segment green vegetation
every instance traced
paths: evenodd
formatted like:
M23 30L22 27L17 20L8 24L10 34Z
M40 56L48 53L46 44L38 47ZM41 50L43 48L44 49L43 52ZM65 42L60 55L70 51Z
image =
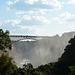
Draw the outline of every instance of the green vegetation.
M17 68L15 64L14 63L13 58L9 57L9 55L2 53L0 57L0 75L11 75L16 68Z
M6 52L9 50L11 50L11 42L9 36L9 32L8 31L4 32L1 28L0 30L0 52L1 50L0 55L0 75L75 75L75 37L73 38L69 41L69 45L67 45L65 49L63 54L62 55L58 60L57 62L53 62L43 65L39 66L36 68L35 69L31 63L25 64L24 63L23 68L19 67L19 68L15 65L15 61L14 63L12 56L11 58Z
M69 67L70 69L70 74L68 75L75 75L75 66L71 66Z
M8 55L7 51L10 50L11 50L11 41L9 37L9 31L4 32L1 28L0 30L0 75L11 75L13 72L17 67L14 63L13 58Z
M1 28L0 31L0 51L7 52L7 50L11 50L12 45L11 47L11 41L9 37L9 31L4 32Z

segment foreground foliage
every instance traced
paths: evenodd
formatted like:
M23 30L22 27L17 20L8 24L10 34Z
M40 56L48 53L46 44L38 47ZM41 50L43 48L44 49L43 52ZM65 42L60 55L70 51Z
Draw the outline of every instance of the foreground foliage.
M7 52L7 50L11 50L12 45L11 47L11 41L9 37L9 31L5 31L5 33L1 28L0 30L0 51Z
M9 55L2 53L0 57L0 74L3 75L11 75L16 68L17 68L15 64L14 63L13 58L9 57Z

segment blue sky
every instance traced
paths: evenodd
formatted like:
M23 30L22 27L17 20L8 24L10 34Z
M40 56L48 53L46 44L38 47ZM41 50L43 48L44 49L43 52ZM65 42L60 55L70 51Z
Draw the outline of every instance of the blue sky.
M1 0L0 3L0 29L7 30L11 31L10 32L10 34L14 34L27 35L36 35L51 36L58 34L60 35L65 32L75 31L75 0Z

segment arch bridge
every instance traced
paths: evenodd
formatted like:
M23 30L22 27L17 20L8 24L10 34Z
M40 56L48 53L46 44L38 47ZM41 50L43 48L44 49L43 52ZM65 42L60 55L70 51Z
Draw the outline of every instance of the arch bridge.
M23 35L9 35L11 40L12 41L16 41L29 40L35 40L44 39L51 38L48 36L35 36Z

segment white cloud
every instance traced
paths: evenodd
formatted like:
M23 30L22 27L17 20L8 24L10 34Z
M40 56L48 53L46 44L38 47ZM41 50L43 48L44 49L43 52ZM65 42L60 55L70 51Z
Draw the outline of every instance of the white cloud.
M13 1L15 2L9 1L5 3L9 6L18 2L20 1L18 0Z
M46 5L50 5L54 7L56 8L54 9L61 9L63 4L63 2L59 2L58 0L42 0L42 3Z
M16 26L22 29L34 30L39 30L39 28L34 27L36 26L31 26L21 25Z
M5 25L11 24L9 25L13 27L19 24L20 22L21 24L21 20L6 20L2 22L1 21L0 26Z
M17 15L29 13L27 14L47 14L43 11L46 11L42 9L39 9L39 11L20 11L16 12L16 16ZM11 10L9 8L6 10Z
M43 23L50 24L50 19L49 21L46 17L42 16L34 16L24 15L23 18L25 20L32 20L32 19L40 21Z
M7 11L11 10L10 7L7 7L6 9Z
M19 1L19 0L15 0L14 3L20 2Z
M31 17L28 15L24 15L23 18L25 20L31 20Z
M31 26L21 25L16 26L22 29L25 29L32 30L32 27Z
M40 9L37 13L42 14L46 14L44 10Z
M27 13L32 14L35 12L33 11L19 11L15 13L18 15Z
M46 17L42 16L33 16L34 19L42 22L43 23L50 24L50 19L49 21Z
M12 21L12 26L14 26L22 22L20 21L22 20L12 20L11 23Z
M69 19L71 19L75 18L75 14L71 14L68 12L66 12L61 14L57 17L53 18L53 20L58 21L60 24L67 23L68 18Z
M23 25L19 25L17 26L23 30L24 28L24 30L27 29L30 31L31 31L35 30L34 31L33 35L42 35L44 30L44 29L39 28L35 26L29 26Z
M25 0L24 2L29 4L33 4L34 2L38 2L38 0Z
M57 0L25 0L25 1L21 0L22 2L20 2L19 0L16 0L17 1L11 2L11 1L6 2L8 6L9 5L9 7L12 9L12 6L11 5L13 4L14 7L14 9L17 9L17 10L23 10L24 12L16 12L16 14L22 14L28 12L28 13L32 13L33 14L35 12L35 13L45 14L45 11L53 11L53 10L58 10L62 8L63 5L63 2L61 2ZM20 8L17 7L17 5L22 5ZM8 8L7 10L9 10ZM15 7L14 4L15 4ZM27 6L28 5L28 7ZM18 3L17 3L18 2ZM35 3L36 3L36 4ZM22 4L23 4L23 5ZM47 7L48 6L48 7Z
M20 21L22 20L6 20L4 23L6 24L11 22L12 24L12 26L14 26L22 22Z
M75 4L75 0L70 0L66 3L69 4Z
M15 13L17 14L24 14L26 12L20 11L18 12Z
M8 5L12 5L14 3L10 1L9 1L5 3Z
M33 14L35 12L33 11L28 11L26 12L25 10L25 13Z

